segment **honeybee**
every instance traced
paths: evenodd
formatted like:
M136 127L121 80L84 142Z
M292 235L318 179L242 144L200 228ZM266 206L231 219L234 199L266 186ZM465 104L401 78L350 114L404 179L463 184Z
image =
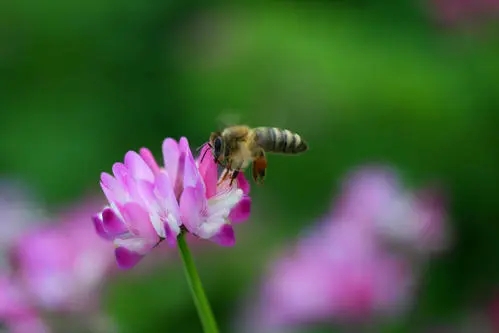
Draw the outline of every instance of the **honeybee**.
M293 155L299 154L308 150L308 145L299 135L289 130L272 127L258 127L254 128L244 125L237 125L224 128L224 130L211 133L208 144L211 149L214 161L225 168L225 172L222 177L221 182L231 173L231 184L241 171L244 171L252 162L252 176L255 182L259 184L263 184L267 166L266 152Z

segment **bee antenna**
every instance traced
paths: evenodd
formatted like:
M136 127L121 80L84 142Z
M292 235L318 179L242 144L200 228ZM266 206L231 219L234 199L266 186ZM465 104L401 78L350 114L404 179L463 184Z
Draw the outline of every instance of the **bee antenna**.
M206 154L209 150L209 149L207 149L206 149L203 154L200 160L200 163L202 163L202 161L203 161ZM203 147L205 146L203 145L201 146L196 150L197 152ZM206 144L210 147L210 149L212 148L214 147L209 143Z
M208 145L211 149L212 147L212 146L210 142L207 142L203 144L197 148L196 149L196 153L200 153L198 152L206 145Z
M197 148L196 149L196 153L200 153L198 152L204 147L206 143L205 143L201 145Z

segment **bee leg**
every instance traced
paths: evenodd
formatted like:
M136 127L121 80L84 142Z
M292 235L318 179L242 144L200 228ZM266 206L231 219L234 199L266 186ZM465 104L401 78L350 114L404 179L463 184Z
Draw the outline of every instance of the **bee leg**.
M230 182L229 186L232 186L232 184L234 180L235 179L236 179L240 171L241 170L234 170L232 173Z
M223 172L222 176L219 181L218 180L217 186L224 182L227 178L230 173L229 169L224 169Z
M259 155L253 162L252 169L252 173L254 181L258 184L263 184L266 172L267 165L267 161L265 155L265 154L262 149Z
M255 182L257 182L258 176L257 170L255 166L255 161L253 161L252 170L252 176Z
M217 186L224 182L227 178L231 170L231 162L228 162L228 163L224 168L222 176L219 181L218 180ZM222 163L221 165L223 166Z

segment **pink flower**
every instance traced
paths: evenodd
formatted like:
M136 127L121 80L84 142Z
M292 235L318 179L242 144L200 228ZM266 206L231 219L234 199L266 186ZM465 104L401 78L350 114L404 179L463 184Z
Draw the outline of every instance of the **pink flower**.
M442 23L448 25L456 25L474 23L482 23L486 20L496 18L499 14L499 1L495 0L434 0L430 3L438 20Z
M249 187L243 175L239 176L235 182L229 186L229 179L217 186L217 170L212 158L207 157L201 161L195 161L186 138L182 137L178 143L169 137L163 141L163 151L164 167L160 168L149 149L142 148L139 154L131 151L126 154L124 163L114 163L112 176L103 172L101 176L101 186L109 202L109 206L105 207L93 220L97 232L105 239L114 241L116 247L115 254L119 267L130 268L136 265L144 256L165 239L173 247L176 243L176 238L183 227L200 238L209 239L223 245L234 245L234 235L231 222L240 222L248 218L250 209Z
M29 297L31 303L38 307L54 311L69 310L76 310L92 307L98 295L98 289L103 283L113 267L113 257L110 251L113 246L96 235L94 230L88 222L88 216L99 206L94 202L86 202L83 204L69 209L66 214L59 216L60 223L34 228L24 233L17 241L11 250L12 263L19 285Z
M7 325L10 333L48 333L52 331L45 325L41 319L35 316L31 316L18 321L10 322L9 321Z
M0 320L6 325L10 332L17 333L48 333L49 331L39 318L37 312L31 305L27 297L21 288L16 284L15 279L5 276L0 276Z
M449 245L449 231L446 227L446 214L443 197L440 190L436 188L427 188L413 192L405 188L394 169L381 166L368 166L353 171L347 178L344 184L339 202L334 208L333 213L334 218L348 219L353 223L361 224L364 228L373 232L387 245L403 247L405 251L410 251L416 254L427 254L441 251ZM326 222L326 226L335 227L331 224Z
M262 298L258 303L257 313L253 314L250 320L263 326L254 331L265 332L273 332L272 329L327 321L338 322L349 322L369 319L376 315L391 316L404 310L411 298L411 294L414 278L410 268L410 263L403 259L380 249L374 242L372 236L367 233L359 233L358 226L345 224L341 221L334 221L338 227L332 238L322 238L320 232L307 239L307 247L303 244L296 248L294 252L282 257L272 265L268 277L262 290Z
M412 193L401 193L398 197L393 199L379 215L375 222L375 226L379 235L384 239L384 241L399 248L403 248L416 254L422 255L440 252L449 247L450 240L450 231L446 226L446 210L445 212L442 196L439 190L429 188Z
M130 150L125 156L124 164L116 162L113 166L114 177L106 173L101 173L101 186L110 204L94 218L94 224L98 233L103 237L114 241L116 247L115 254L119 266L123 268L130 268L136 265L143 256L165 239L171 244L175 244L175 240L180 231L181 224L179 207L177 200L178 191L173 188L178 183L182 184L183 170L186 154L190 152L187 141L183 140L178 144L165 139L164 146L165 169L160 170L150 152L141 148L140 155Z
M15 280L8 276L0 276L0 316L2 319L9 318L18 318L28 314L31 312L31 308L29 307L25 296L15 283Z
M273 262L257 302L250 312L246 327L248 332L277 332L285 327L323 322L356 322L369 320L376 316L390 317L404 312L411 304L422 260L412 260L414 254L425 254L445 248L445 217L442 200L438 200L432 191L422 191L416 195L403 187L395 172L389 168L372 166L356 170L348 176L337 204L317 228L313 230L286 254Z

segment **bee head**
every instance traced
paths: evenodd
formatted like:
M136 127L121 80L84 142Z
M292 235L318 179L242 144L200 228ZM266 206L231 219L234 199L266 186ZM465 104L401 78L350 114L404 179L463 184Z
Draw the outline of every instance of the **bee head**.
M223 140L220 132L213 132L210 136L210 144L215 162L221 161L223 159L224 155L224 142Z

